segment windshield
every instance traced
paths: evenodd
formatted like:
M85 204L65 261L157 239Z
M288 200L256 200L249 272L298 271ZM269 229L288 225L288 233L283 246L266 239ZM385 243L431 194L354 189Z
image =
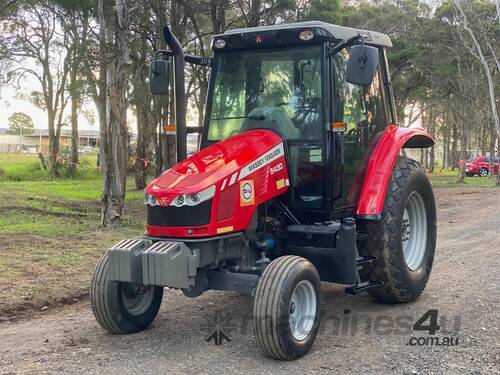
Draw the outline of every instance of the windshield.
M313 139L322 137L321 88L321 46L310 46L309 47L266 51L248 51L219 54L215 58L215 72L211 110L208 127L208 141L215 141L223 139L242 131L259 128L267 128L277 131L287 139Z

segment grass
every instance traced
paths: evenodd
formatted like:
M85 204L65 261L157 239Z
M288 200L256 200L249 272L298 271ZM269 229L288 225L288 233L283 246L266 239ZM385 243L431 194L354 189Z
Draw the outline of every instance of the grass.
M452 171L447 170L445 171L437 171L431 175L430 174L430 179L433 186L438 188L441 187L447 187L449 188L454 187L467 188L465 187L496 188L500 188L496 184L496 176L482 177L475 176L471 177L465 177L463 184L457 184L457 178L459 171L457 170Z
M0 316L14 314L21 308L31 309L77 298L87 293L91 275L97 260L106 249L123 238L135 237L143 233L145 210L143 203L143 191L135 190L133 177L127 179L126 205L121 230L103 230L100 226L100 199L103 183L92 159L80 169L77 178L64 178L50 179L46 171L41 168L37 155L23 154L0 154ZM495 178L466 177L464 185L456 184L457 171L436 171L430 178L434 187L495 187Z
M94 266L97 260L106 249L123 238L140 236L143 232L145 213L142 190L136 190L132 176L127 179L126 204L121 230L105 230L100 227L100 200L103 184L101 176L96 172L83 174L76 178L49 179L45 170L37 170L40 164L36 155L19 154L15 155L0 154L0 167L3 173L0 177L0 317L15 314L21 309L38 309L47 304L53 304L79 297L88 293L88 287Z
M0 153L0 181L30 181L53 180L43 167L37 154ZM73 179L82 179L95 178L99 177L99 172L96 167L97 155L81 155L79 161L80 163L75 176L72 176ZM60 168L60 178L64 179L70 177L68 164L63 162Z

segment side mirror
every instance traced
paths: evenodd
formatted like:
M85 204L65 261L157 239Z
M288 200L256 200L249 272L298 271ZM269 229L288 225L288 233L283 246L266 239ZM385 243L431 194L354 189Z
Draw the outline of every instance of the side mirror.
M169 65L170 59L169 57L168 60L160 59L153 60L150 64L149 75L149 82L150 90L151 94L156 95L164 95L168 93L170 69L169 70L170 64Z
M363 85L370 85L372 82L378 66L379 58L378 48L364 45L356 45L351 47L347 68L346 81L352 84Z

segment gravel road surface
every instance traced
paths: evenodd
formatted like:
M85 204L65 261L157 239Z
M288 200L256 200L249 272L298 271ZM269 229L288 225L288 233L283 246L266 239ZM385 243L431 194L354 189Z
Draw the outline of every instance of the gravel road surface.
M418 302L402 305L375 304L368 296L346 296L341 285L323 284L323 323L320 334L310 354L297 361L281 362L262 357L253 336L251 321L252 301L246 296L223 292L208 292L196 299L188 299L175 289L166 291L161 311L152 326L144 332L126 336L115 336L105 333L94 319L87 300L57 309L53 308L32 314L30 318L0 323L0 374L30 373L141 374L211 374L221 373L242 374L348 373L407 374L500 374L500 189L453 189L441 188L435 190L438 204L438 241L433 273L426 289ZM412 331L413 325L427 310L437 310L439 329L433 337L426 331ZM219 345L205 341L218 322L230 339Z

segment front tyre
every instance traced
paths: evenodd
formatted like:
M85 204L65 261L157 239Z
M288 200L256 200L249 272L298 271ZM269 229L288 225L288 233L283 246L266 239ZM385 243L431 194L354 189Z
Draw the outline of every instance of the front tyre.
M265 355L271 358L283 360L293 360L306 354L313 344L316 338L320 322L321 290L320 278L316 269L308 260L297 256L282 256L270 263L259 280L254 301L253 324L255 335L258 343Z
M489 172L487 168L484 167L479 170L478 175L481 177L487 177L489 174Z
M97 264L92 278L90 296L92 309L95 317L101 327L111 333L118 334L124 334L138 332L147 328L152 322L156 316L160 307L163 295L163 288L109 280L108 267L109 269L109 262L107 252L99 260Z
M370 265L363 266L362 277L371 281L382 281L384 286L369 290L370 295L380 301L392 303L409 302L419 297L426 285L432 269L436 243L436 212L434 196L431 185L422 167L414 160L404 157L399 157L393 169L387 191L381 220L373 223L367 223L366 228L372 233L372 240L367 242L360 249L361 255L374 256L377 260Z

